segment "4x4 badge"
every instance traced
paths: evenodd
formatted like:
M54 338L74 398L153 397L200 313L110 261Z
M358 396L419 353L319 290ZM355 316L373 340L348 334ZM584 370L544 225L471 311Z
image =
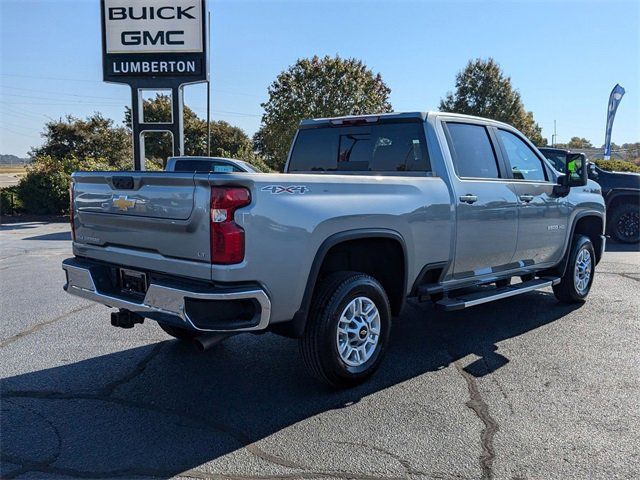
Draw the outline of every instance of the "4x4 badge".
M267 185L260 190L264 191L268 191L274 194L280 194L284 193L291 194L303 194L309 191L309 187L302 185L287 186L279 185Z

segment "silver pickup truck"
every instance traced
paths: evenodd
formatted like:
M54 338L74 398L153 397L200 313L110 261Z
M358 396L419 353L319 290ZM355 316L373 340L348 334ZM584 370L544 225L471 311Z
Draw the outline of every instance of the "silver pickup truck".
M245 332L272 332L299 339L303 361L316 376L332 386L345 387L361 382L376 370L387 348L392 317L399 315L408 296L433 303L445 310L461 309L550 286L561 302L582 302L588 294L604 247L605 206L598 184L588 179L583 155L570 159L566 172L556 172L530 141L509 125L481 118L436 112L432 113L399 113L302 121L294 139L284 173L84 172L73 174L72 197L73 256L63 262L67 292L119 309L110 316L114 326L130 327L146 318L156 320L162 329L178 339L197 341L203 349L230 335Z

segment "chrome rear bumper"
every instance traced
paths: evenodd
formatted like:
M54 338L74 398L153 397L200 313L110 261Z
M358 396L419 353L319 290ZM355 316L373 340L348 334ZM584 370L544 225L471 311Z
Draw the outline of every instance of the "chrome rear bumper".
M125 309L154 319L158 314L177 318L185 323L184 328L205 332L223 333L228 332L258 331L266 329L269 324L271 309L271 303L266 293L260 288L241 290L209 291L181 289L157 283L150 283L143 300L138 302L101 291L95 284L100 284L94 278L90 267L81 265L72 258L64 261L61 268L66 272L67 282L64 287L68 293L115 308ZM197 327L186 312L185 303L186 298L206 301L233 300L255 300L259 305L259 310L256 314L254 325L247 327L224 329L207 329Z

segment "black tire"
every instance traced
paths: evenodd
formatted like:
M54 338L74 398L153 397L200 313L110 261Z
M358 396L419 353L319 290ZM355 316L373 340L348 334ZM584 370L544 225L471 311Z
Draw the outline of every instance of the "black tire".
M553 286L553 291L557 299L564 303L579 303L584 302L590 290L593 280L595 272L595 251L592 243L588 237L583 235L575 235L569 253L569 257L565 272L559 284ZM590 267L587 282L584 288L578 288L576 284L577 266L579 256L584 250L589 256ZM580 278L584 278L583 273Z
M194 340L197 336L202 335L200 332L198 332L174 326L161 323L157 323L163 331L169 335L179 340L184 341L190 341Z
M617 204L609 215L610 234L617 242L626 243L636 243L640 242L640 206L630 203Z
M355 272L337 272L322 280L315 290L304 334L299 343L303 361L312 374L325 383L336 388L345 388L357 385L371 376L378 367L386 351L391 327L391 314L389 302L385 291L378 281L370 276ZM339 339L338 328L342 314L357 299L362 297L373 303L379 314L379 332L375 346L371 350L370 357L359 366L353 366L346 363L338 348ZM360 339L356 334L346 343L351 346L352 342L365 342L368 335L374 335L373 327L367 332L366 327L359 331ZM356 358L354 363L362 359Z

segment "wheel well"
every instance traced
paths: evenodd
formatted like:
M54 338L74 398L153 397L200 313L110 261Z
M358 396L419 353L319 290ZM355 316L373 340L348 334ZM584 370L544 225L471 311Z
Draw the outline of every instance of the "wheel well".
M579 234L586 235L591 241L594 246L596 257L596 261L599 262L600 260L602 238L601 237L603 229L602 220L599 216L586 216L579 219L576 223L574 230L574 234Z
M614 196L607 205L607 211L613 211L617 207L622 204L631 204L640 205L640 196L636 194L637 195L622 193Z
M332 246L324 257L317 279L318 280L333 272L348 270L360 272L370 275L380 282L387 294L390 302L392 314L398 315L403 305L406 287L406 277L404 251L400 242L391 238L358 238L360 239L347 240Z

